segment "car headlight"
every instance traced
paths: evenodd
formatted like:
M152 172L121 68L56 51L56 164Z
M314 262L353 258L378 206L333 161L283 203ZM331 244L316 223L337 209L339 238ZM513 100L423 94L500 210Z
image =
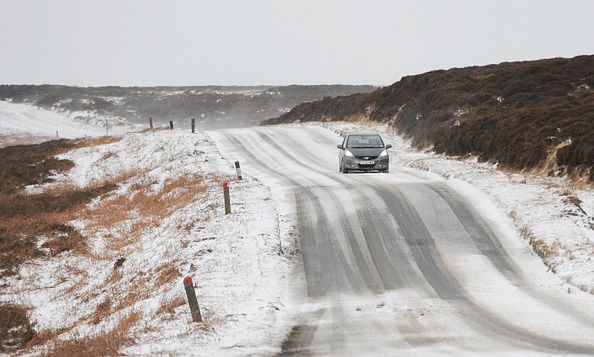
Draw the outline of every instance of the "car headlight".
M354 156L350 151L345 149L345 156L350 157L354 157Z
M388 154L387 150L383 150L379 156L380 157L384 157L388 155Z

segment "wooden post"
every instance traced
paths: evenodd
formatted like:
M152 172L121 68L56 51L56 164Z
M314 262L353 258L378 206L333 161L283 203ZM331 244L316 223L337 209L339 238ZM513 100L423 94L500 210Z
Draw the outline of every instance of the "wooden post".
M174 126L173 121L170 121L170 129L173 130L174 128Z
M106 130L106 135L109 136L109 124L107 119L105 120Z
M223 185L224 197L225 213L226 215L231 213L230 201L229 188L229 184L226 182L224 182Z
M195 133L195 118L192 118L191 121L191 132L194 133Z
M238 180L242 180L242 175L239 161L235 161L235 165L237 178Z
M153 129L153 118L151 117L147 118L149 119L149 125L150 129Z
M183 281L191 313L193 322L202 322L202 319L195 291L191 277L186 277Z

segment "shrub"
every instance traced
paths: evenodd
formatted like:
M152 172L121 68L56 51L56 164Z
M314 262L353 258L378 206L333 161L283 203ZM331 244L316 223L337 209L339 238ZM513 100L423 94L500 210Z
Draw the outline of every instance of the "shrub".
M505 63L480 67L456 68L445 71L435 71L415 76L405 77L388 87L381 88L371 93L324 99L320 101L301 104L289 112L263 123L268 124L299 121L336 120L363 117L393 125L402 133L411 138L415 146L431 146L438 152L453 155L476 154L481 160L496 161L503 167L522 169L536 168L543 164L549 150L571 138L572 144L558 151L557 164L565 168L569 174L586 175L594 183L594 90L590 89L594 87L594 56L579 56L574 58ZM467 111L460 126L452 127L452 114L461 108ZM371 113L365 109L374 108Z

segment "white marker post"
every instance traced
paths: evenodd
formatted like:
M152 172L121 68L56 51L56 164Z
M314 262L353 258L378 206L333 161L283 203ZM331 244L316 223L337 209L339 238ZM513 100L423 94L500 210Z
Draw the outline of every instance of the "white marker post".
M235 165L237 178L238 180L242 180L242 175L239 161L235 161Z

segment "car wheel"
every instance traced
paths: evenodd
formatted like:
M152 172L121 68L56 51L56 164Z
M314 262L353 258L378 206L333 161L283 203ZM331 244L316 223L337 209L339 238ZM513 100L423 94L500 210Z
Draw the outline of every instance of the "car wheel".
M383 173L389 173L389 168L387 168L383 170Z
M342 161L340 161L339 164L339 173L342 173L343 172L343 168Z

